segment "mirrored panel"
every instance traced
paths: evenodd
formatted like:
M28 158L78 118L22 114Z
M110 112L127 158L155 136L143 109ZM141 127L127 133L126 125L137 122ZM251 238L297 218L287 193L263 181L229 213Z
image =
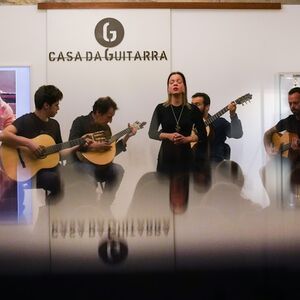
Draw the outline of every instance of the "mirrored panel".
M30 111L30 67L0 67L0 95L1 99L0 122L0 130L3 130L7 126L12 123L14 119ZM28 222L31 217L32 212L30 201L26 205L24 187L24 183L18 183L10 178L5 171L4 164L4 160L11 160L11 157L1 157L0 180L0 224L11 224ZM26 182L26 188L31 187L31 182Z

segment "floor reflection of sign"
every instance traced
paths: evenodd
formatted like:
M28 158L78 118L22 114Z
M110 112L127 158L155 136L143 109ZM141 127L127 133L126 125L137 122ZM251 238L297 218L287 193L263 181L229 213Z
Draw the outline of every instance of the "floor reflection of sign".
M122 220L90 218L89 220L79 219L75 220L75 219L68 220L68 219L53 220L51 226L51 234L52 238L56 239L60 237L63 238L68 238L72 239L77 237L82 238L85 236L92 238L102 237L104 233L110 232L111 235L119 238L136 237L157 237L168 236L170 229L170 220L169 216L164 218L146 218L126 219Z
M127 243L123 240L116 238L111 238L113 239L108 239L104 241L102 241L99 245L98 252L99 258L101 258L102 259L104 263L111 264L117 264L122 262L127 258L128 254L128 247Z

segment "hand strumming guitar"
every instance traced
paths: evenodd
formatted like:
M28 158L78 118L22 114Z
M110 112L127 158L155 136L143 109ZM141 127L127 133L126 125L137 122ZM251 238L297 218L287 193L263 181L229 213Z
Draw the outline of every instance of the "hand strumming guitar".
M44 156L45 148L44 146L36 144L33 140L29 139L27 139L26 143L26 147L31 151L36 158L42 158Z
M272 138L273 135L278 132L276 128L277 127L273 127L271 128L265 132L263 140L265 149L267 154L270 156L274 156L278 154L278 150L274 145Z
M32 153L35 158L41 158L44 156L45 148L44 146L38 144L32 139L27 138L22 136L17 136L16 133L15 128L11 125L10 125L3 131L2 132L2 141L9 145L10 145L16 148L19 146L23 146L29 149Z
M104 135L96 140L88 134L82 137L85 138L86 143L85 144L86 150L95 151L103 151L111 149L111 145L109 143L106 139Z

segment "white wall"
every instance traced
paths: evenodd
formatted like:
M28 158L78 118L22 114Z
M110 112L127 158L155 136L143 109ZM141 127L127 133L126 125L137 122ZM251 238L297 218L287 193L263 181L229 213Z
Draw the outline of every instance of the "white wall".
M25 66L30 66L31 86L31 95L33 96L36 89L47 81L46 72L46 11L38 10L36 6L11 6L0 5L0 33L1 37L0 56L0 66L4 67ZM32 99L32 110L34 107L34 103Z

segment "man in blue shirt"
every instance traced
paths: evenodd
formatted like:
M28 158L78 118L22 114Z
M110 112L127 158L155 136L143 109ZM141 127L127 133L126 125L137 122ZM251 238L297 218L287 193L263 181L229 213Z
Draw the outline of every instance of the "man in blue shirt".
M238 139L242 137L243 133L242 125L240 120L237 115L236 110L236 102L231 102L228 106L231 121L229 122L224 118L220 117L216 119L207 127L207 131L209 139L209 158L211 162L219 163L225 159L230 159L230 149L229 145L225 143L227 138L233 138ZM211 116L209 113L210 105L210 98L207 94L203 93L197 93L192 96L192 104L196 105L203 113L204 122L208 121Z

